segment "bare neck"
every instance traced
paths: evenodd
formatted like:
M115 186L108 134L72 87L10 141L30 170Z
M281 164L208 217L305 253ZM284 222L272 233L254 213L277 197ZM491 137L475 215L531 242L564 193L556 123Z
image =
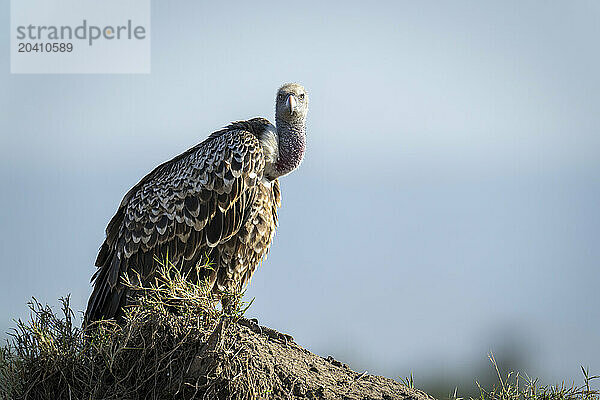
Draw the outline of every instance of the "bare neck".
M278 177L288 174L298 167L302 161L306 147L305 116L291 120L280 118L276 118L276 126L278 138L278 156L274 166L274 171Z

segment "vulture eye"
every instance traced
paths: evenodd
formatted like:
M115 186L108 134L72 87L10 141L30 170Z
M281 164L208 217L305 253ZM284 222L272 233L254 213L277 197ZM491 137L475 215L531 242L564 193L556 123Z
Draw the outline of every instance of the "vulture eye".
M279 99L284 99L285 95L282 93L281 93L278 95Z
M303 100L305 96L303 92L302 95L301 93L299 97L302 101Z

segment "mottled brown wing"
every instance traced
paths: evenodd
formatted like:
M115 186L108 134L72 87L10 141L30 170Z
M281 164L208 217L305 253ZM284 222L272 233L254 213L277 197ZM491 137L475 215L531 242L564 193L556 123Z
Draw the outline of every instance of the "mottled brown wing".
M146 276L152 274L153 256L167 256L174 263L184 260L195 260L208 250L226 241L238 232L257 193L257 181L262 178L265 160L258 139L251 133L244 130L231 130L214 136L172 160L161 165L145 177L125 195L117 213L107 227L107 237L99 253L96 264L99 268L94 277L94 290L88 304L86 320L115 317L124 303L125 290L120 280L125 274L134 270Z

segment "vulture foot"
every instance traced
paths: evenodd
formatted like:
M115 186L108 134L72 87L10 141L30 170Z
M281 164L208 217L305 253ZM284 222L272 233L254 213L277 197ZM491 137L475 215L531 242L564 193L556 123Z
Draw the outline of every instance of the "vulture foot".
M294 338L289 334L281 333L271 328L259 325L258 320L255 318L250 319L246 318L240 318L237 322L238 324L248 328L254 332L259 334L264 335L274 340L279 341L287 345L289 341L290 342L294 342Z

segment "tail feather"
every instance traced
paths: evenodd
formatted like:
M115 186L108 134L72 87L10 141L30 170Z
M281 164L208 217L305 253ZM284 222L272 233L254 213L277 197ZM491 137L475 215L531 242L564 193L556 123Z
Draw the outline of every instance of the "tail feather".
M119 319L123 317L122 309L126 296L127 289L119 280L122 260L120 260L117 254L104 255L100 257L103 254L104 244L97 259L102 262L93 278L94 282L94 287L88 302L84 320L85 325L101 319Z

